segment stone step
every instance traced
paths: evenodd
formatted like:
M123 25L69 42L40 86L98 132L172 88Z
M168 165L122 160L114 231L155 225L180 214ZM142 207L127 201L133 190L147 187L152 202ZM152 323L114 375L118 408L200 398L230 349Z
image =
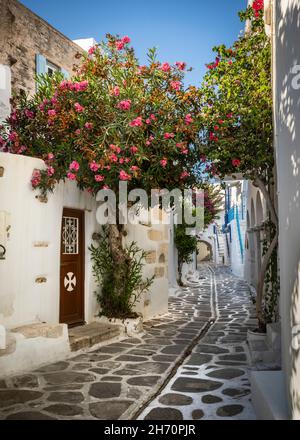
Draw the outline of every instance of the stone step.
M97 344L104 342L109 341L121 335L121 327L117 325L109 324L105 324L97 322L92 322L92 323L85 325L72 328L69 329L69 338L71 351L77 351L83 349L89 348Z
M280 365L280 351L276 350L271 350L267 342L267 338L266 338L262 340L257 340L249 341L249 351L251 360L251 364L258 366L260 363L266 365L268 364L273 365ZM268 368L263 368L266 369Z

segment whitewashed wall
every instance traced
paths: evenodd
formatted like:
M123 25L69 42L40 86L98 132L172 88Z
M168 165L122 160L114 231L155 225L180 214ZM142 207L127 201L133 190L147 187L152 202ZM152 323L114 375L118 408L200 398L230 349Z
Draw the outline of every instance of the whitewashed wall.
M94 294L95 286L91 272L91 262L88 248L92 241L92 234L98 230L95 213L96 205L94 200L88 193L79 191L74 182L59 183L53 194L49 196L48 203L42 203L35 197L36 193L31 189L30 180L34 168L41 168L45 165L42 160L22 156L0 153L0 167L4 167L4 175L0 179L0 211L10 225L9 236L5 244L7 251L5 260L0 260L0 322L9 328L38 321L56 324L59 320L59 299L61 222L63 207L85 210L85 318L88 322L92 320L96 309L96 303ZM45 283L36 283L38 277L47 278Z
M274 51L273 67L274 75L275 143L277 158L279 221L279 241L281 286L280 299L280 311L282 326L282 352L283 366L286 384L286 394L289 403L290 415L293 419L300 419L300 351L292 348L292 333L293 327L300 324L300 168L300 77L299 73L300 57L300 25L299 21L300 13L300 2L296 0L275 0L274 5L274 19L275 25L273 41Z

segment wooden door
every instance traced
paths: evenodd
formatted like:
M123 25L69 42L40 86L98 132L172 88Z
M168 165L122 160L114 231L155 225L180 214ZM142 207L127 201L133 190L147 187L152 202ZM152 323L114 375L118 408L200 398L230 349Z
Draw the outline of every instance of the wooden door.
M71 326L84 323L84 211L65 208L63 212L61 235L61 257L60 280L60 322L65 323Z

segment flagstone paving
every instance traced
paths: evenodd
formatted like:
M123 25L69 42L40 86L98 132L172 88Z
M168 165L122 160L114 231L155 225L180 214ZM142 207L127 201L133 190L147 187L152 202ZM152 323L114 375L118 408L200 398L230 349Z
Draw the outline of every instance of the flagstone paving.
M214 277L208 267L204 266L198 273L199 280L189 282L189 287L178 290L176 296L170 298L169 313L159 318L144 323L144 334L102 347L44 367L35 371L0 381L0 419L95 419L110 420L135 418L141 410L139 418L172 420L241 418L254 419L250 401L250 391L247 373L247 352L245 343L251 308L248 287L224 269L216 269L218 301L214 308L215 292L213 286ZM214 310L218 311L217 321L202 338L202 333L208 328L214 315Z
M158 396L145 407L139 418L147 420L161 420L236 419L255 419L251 401L247 364L248 356L246 341L247 329L254 327L251 320L254 316L253 306L249 299L249 291L247 285L242 281L234 277L224 268L216 269L217 320L202 339L197 343L192 352Z

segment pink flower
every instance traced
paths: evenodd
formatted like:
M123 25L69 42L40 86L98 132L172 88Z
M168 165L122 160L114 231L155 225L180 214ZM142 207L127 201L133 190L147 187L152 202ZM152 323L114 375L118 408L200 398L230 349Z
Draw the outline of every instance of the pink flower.
M219 122L218 123L221 125L225 122L221 119L217 121Z
M41 174L39 170L34 170L32 175L31 182L33 188L35 188L40 184L41 178Z
M171 69L170 64L166 62L162 64L160 68L161 70L165 72L169 72Z
M120 179L120 180L125 181L132 179L130 178L132 177L123 170L121 170L119 175Z
M184 62L176 62L175 64L179 70L184 70L186 67L186 63Z
M227 113L227 118L231 119L233 116L232 112L231 114L230 112L228 115Z
M25 112L25 116L29 119L33 119L34 117L34 113L31 111L27 109L25 109L24 114Z
M175 137L175 134L174 133L170 133L166 132L164 135L165 140L166 139L170 139Z
M80 103L75 103L74 106L75 110L79 113L84 111L84 107L79 104Z
M207 64L206 67L211 70L212 69L216 68L216 66L217 68L220 62L220 58L218 57L216 57L215 62L210 64Z
M125 44L127 44L131 42L131 41L130 37L126 35L126 36L123 37L121 41Z
M151 124L151 120L149 117L147 120L146 118L146 122L145 120L146 124L149 124L147 125Z
M93 123L88 122L86 123L85 124L85 128L88 130L92 130L93 128Z
M132 146L130 149L131 153L134 154L138 152L138 148L136 146Z
M97 182L101 182L104 181L105 177L101 175L96 175L95 178L96 183Z
M121 40L115 42L115 46L118 51L120 51L124 49L125 43Z
M213 133L211 132L210 131L209 136L210 141L218 141L218 137Z
M70 164L69 169L72 171L76 171L76 172L78 171L80 167L78 162L76 161L74 161Z
M142 126L142 117L137 117L137 118L130 122L129 125L132 127L137 127Z
M76 135L80 135L81 134L81 130L80 129L76 129L75 132Z
M119 161L120 164L123 164L124 162L124 158L120 158Z
M192 114L187 114L185 117L185 124L188 125L192 123L193 123L193 119L191 115Z
M139 167L137 166L131 166L130 170L131 169L133 171L138 171L139 169Z
M67 178L70 180L76 180L76 175L74 173L68 172L67 174Z
M218 131L219 130L219 126L217 125L215 125L214 128L215 131Z
M120 94L120 88L117 86L116 85L113 89L113 92L114 96L118 97Z
M235 167L239 167L241 163L241 160L239 159L232 159L232 165Z
M180 177L180 179L184 179L189 176L190 176L190 173L186 171L182 172L182 173Z
M121 150L121 149L120 147L113 144L110 144L110 148L111 150L117 152L115 153L120 154Z
M125 158L125 163L128 163L132 160L130 158Z
M76 91L85 91L88 87L89 84L88 81L85 80L85 81L74 83L73 88Z
M172 81L171 80L170 85L172 89L177 91L180 90L181 86L181 82L179 81Z
M12 132L8 135L8 139L13 142L17 141L18 137L18 136L16 132Z
M92 161L89 165L91 171L96 172L99 170L100 167L101 166L94 161Z
M55 117L56 115L56 110L52 109L48 110L48 116L51 117Z
M102 189L107 190L110 188L108 185L104 185L102 188Z
M47 168L47 174L49 177L53 176L53 175L55 172L54 168L51 166Z
M120 101L117 107L122 110L126 110L124 111L130 110L131 104L131 100L129 99L127 100Z
M111 162L118 162L118 158L116 154L114 153L110 155L109 158Z
M183 152L181 153L187 155L189 151L189 150L185 148L184 150L183 148L181 152Z
M93 46L89 48L88 53L89 55L93 55L96 49L96 48L97 47Z
M166 167L168 162L166 158L165 158L161 160L160 159L160 163L163 168L165 168Z

